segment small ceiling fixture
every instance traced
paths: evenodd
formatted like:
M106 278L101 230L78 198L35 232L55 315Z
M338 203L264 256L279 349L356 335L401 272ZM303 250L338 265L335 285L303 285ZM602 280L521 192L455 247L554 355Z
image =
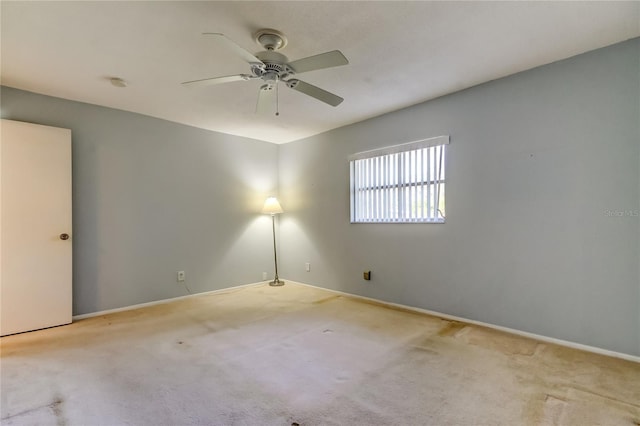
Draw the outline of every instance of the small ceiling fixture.
M127 87L127 82L122 79L122 78L117 77L114 77L110 78L110 81L113 86L121 88Z

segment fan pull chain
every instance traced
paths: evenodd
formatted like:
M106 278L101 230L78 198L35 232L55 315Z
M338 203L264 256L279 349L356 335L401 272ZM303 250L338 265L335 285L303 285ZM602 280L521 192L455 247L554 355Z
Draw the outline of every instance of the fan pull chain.
M276 81L276 111L275 115L278 116L279 116L279 81Z

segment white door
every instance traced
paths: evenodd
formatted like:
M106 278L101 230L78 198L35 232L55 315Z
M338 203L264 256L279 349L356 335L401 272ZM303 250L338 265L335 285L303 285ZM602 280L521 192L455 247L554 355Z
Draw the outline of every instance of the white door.
M5 335L70 323L72 319L71 166L71 130L6 120L1 120L0 128L0 335Z

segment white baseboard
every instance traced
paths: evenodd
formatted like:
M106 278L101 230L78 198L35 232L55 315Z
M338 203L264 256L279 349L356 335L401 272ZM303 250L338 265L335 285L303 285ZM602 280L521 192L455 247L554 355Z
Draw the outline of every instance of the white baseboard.
M607 356L623 359L629 361L640 363L640 356L636 356L578 343L550 337L501 326L446 314L438 312L381 300L350 293L325 288L295 281L287 280L289 282L328 291L346 296L364 300L402 309L430 315L449 320L457 321L497 330L512 334L537 340L562 346Z
M205 295L223 293L239 289L241 288L254 286L263 284L268 281L260 282L240 285L217 290L180 296L172 298L149 302L118 308L83 314L73 316L72 318L74 321L98 316L127 311L146 307L169 303L180 300Z

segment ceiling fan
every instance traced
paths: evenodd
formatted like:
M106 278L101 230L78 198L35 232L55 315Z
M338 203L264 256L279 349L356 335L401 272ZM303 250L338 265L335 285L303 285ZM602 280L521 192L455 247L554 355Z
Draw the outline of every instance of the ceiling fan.
M290 62L285 55L276 51L286 47L287 39L281 32L271 29L264 29L257 32L254 36L255 41L264 47L265 51L252 54L221 33L204 33L203 35L215 40L226 48L240 57L250 65L251 74L242 74L210 78L184 82L182 84L186 86L203 86L220 84L239 81L246 81L260 79L265 83L260 87L256 111L260 113L267 112L274 103L274 94L277 106L277 83L282 81L287 87L312 97L332 106L338 106L344 99L320 88L292 77L301 73L348 64L348 60L340 51L336 50L304 58Z

